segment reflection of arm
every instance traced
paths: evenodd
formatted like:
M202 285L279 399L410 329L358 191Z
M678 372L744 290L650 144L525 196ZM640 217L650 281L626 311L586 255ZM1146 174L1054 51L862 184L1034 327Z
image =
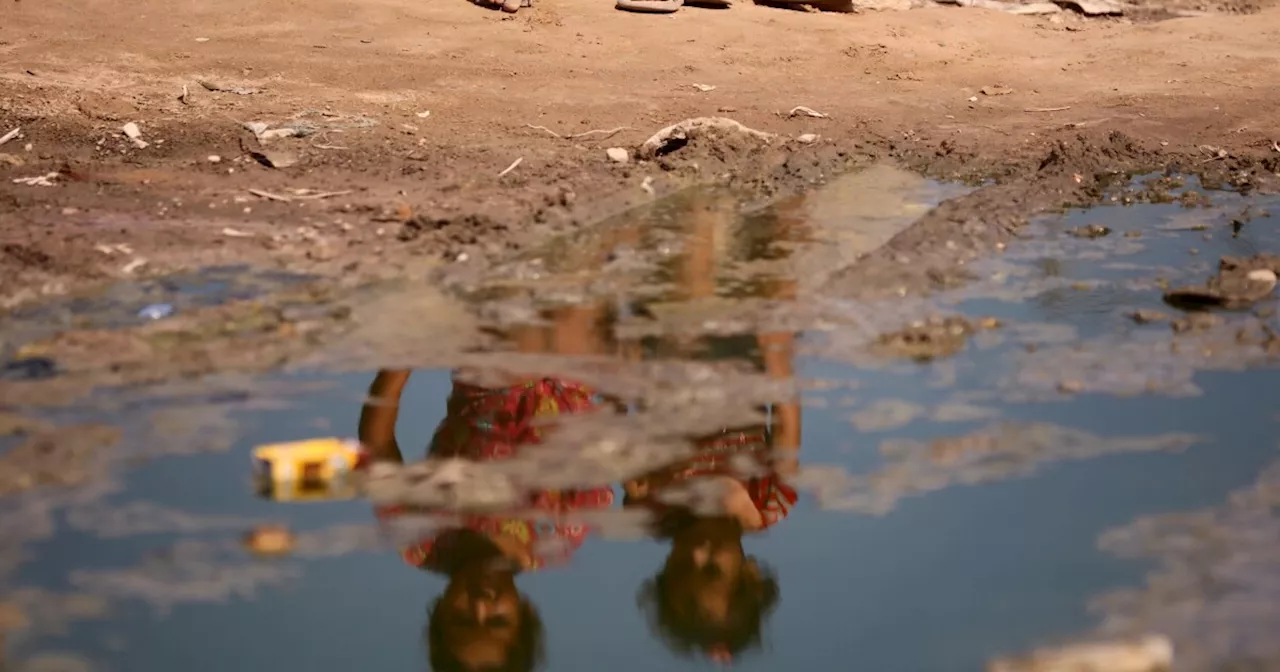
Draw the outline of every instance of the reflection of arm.
M380 370L376 376L370 387L368 398L362 408L359 424L359 440L375 461L404 462L395 437L395 428L398 415L400 398L411 373L409 370Z
M784 476L793 474L798 466L798 452L800 447L802 414L798 399L794 398L775 406L773 413L773 446L775 453L775 471ZM770 333L757 336L764 358L766 374L771 378L784 379L793 377L794 336L789 333Z

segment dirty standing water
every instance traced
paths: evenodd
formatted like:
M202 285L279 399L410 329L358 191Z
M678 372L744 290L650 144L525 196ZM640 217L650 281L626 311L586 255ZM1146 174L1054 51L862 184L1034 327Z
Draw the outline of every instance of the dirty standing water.
M1280 665L1280 595L1275 589L1280 472L1275 410L1276 319L1271 298L1190 315L1162 303L1167 288L1205 283L1223 256L1246 257L1280 247L1280 236L1263 200L1212 191L1204 204L1171 187L1180 201L1094 208L1041 219L1002 254L972 266L974 281L926 301L838 302L813 294L825 274L870 252L930 207L961 190L878 168L806 198L743 214L730 194L701 192L562 241L479 276L456 269L449 283L475 305L503 347L459 358L457 369L308 370L218 384L216 394L175 387L113 390L108 413L90 403L37 420L13 407L4 414L0 620L6 658L17 670L520 669L539 661L554 670L682 668L716 661L744 669L979 670L996 656L1079 639L1158 633L1173 641L1177 670ZM252 482L254 446L328 436L361 438L364 453L353 477L297 486Z

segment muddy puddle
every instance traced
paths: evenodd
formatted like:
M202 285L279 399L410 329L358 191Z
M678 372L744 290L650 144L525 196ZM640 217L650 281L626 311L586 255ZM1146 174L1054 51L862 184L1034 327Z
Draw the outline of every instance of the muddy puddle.
M5 408L0 458L0 623L8 665L18 670L463 669L681 669L719 662L746 669L980 670L995 657L1077 640L1158 634L1174 642L1175 670L1268 669L1280 664L1279 520L1280 476L1274 298L1262 295L1193 313L1168 305L1165 294L1236 272L1219 261L1280 250L1280 204L1170 181L1167 202L1122 203L1040 218L1002 252L970 264L973 281L929 299L844 303L812 294L827 274L873 251L929 208L964 191L885 168L836 183L819 195L746 210L729 193L695 192L480 272L456 263L444 281L471 306L497 346L456 356L456 367L335 372L320 368L101 393L112 398L38 414ZM326 437L360 439L362 446L322 441L272 455L269 478L254 447ZM331 458L355 471L328 478ZM1234 293L1229 277L1203 292Z

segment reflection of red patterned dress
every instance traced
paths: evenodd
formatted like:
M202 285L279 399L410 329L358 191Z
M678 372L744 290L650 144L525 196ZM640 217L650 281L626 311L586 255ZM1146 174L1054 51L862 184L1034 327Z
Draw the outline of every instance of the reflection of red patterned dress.
M528 446L540 443L543 436L539 424L554 416L594 410L600 406L600 398L583 385L551 378L545 378L503 388L489 389L454 381L445 418L435 433L429 451L429 457L458 457L478 461L510 459ZM533 559L532 569L562 564L581 546L588 532L582 525L556 521L557 514L611 507L615 494L609 486L595 488L536 492L530 495L528 507L540 514L536 519L527 512L518 517L479 515L450 516L455 527L493 535L500 534L519 541ZM434 552L443 552L453 536L448 531L421 541L401 551L405 561L417 568L428 564ZM377 510L378 517L383 519L404 513L400 507L382 507Z
M769 528L787 517L798 498L796 490L781 479L768 465L770 438L768 429L762 426L743 429L732 429L700 439L696 443L698 453L685 468L675 474L675 478L680 480L710 476L730 476L742 484L762 518L762 529ZM765 475L745 477L735 471L730 461L737 456L750 457L766 470Z

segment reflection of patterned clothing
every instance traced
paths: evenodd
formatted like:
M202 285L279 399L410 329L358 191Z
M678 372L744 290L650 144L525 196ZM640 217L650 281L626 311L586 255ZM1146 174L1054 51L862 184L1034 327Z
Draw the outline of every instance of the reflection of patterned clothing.
M598 396L583 385L550 378L544 378L504 388L488 389L455 381L447 406L447 413L432 439L428 457L457 457L477 461L511 459L525 446L542 442L542 429L537 425L550 417L593 410L599 406ZM422 540L401 551L405 561L416 567L434 567L433 554L446 553L459 528L490 535L501 535L518 541L532 559L532 569L563 564L581 545L589 531L582 526L545 518L538 520L488 515L467 515L458 517L455 529ZM528 506L551 517L573 511L606 508L612 505L615 495L609 486L595 488L536 492L530 495ZM383 519L404 513L401 507L381 507L376 514Z
M447 414L433 437L430 448L430 455L455 456L476 460L504 459L513 456L522 445L540 443L542 430L535 425L551 416L576 413L595 409L599 404L597 395L584 385L551 378L542 378L506 388L490 389L455 381L447 406Z
M699 477L727 475L732 477L744 486L752 502L760 513L763 521L762 529L771 527L787 517L798 498L796 490L785 482L769 467L770 433L766 427L751 427L744 429L732 429L700 439L696 443L698 453L685 468L676 473L675 477L680 480ZM756 465L767 471L764 475L744 477L732 465L734 457L744 457L755 461Z

